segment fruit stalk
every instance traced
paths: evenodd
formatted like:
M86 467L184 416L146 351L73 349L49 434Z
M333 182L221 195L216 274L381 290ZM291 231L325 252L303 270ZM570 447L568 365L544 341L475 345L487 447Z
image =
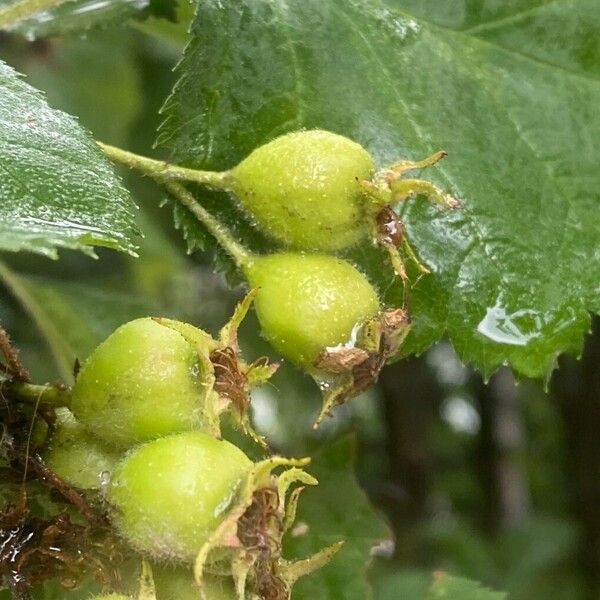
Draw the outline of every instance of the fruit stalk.
M250 251L233 238L228 228L221 223L195 199L193 195L184 187L180 184L175 182L165 184L166 189L183 205L187 207L209 231L213 235L217 241L231 256L239 268L247 266L251 261L253 255Z
M197 202L193 195L178 181L188 181L223 190L228 190L231 176L228 171L220 172L196 170L178 166L132 153L123 149L97 142L100 147L108 157L117 162L138 170L154 179L165 187L175 199L191 211L215 238L220 245L228 252L240 268L248 264L252 255L249 250L233 239L230 231L202 206Z
M177 166L164 161L149 158L100 142L96 142L109 158L126 166L136 169L161 182L176 181L189 181L219 189L228 189L230 176L229 171L218 172L214 171L206 171Z
M28 403L38 403L50 404L56 407L68 406L70 402L70 390L64 387L49 385L40 385L22 382L16 382L5 385L5 387L12 397Z

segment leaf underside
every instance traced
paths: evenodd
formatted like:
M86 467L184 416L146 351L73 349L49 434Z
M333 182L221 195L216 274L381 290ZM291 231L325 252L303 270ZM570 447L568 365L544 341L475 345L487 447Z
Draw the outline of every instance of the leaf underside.
M137 232L134 220L134 206L126 190L93 140L70 116L47 105L41 93L27 84L7 64L0 62L0 250L18 251L27 250L55 258L58 248L74 249L93 255L92 245L103 246L131 253L135 251L134 239Z
M302 128L324 128L352 137L370 150L381 166L398 158L421 158L443 147L450 156L424 174L462 200L463 210L446 212L416 198L399 207L411 241L433 273L420 279L407 296L415 327L405 347L407 352L421 352L447 332L460 356L488 375L505 362L525 376L548 376L560 351L578 353L589 324L589 312L600 310L600 233L599 204L600 96L600 15L596 0L538 2L523 0L489 3L449 0L307 0L300 2L260 0L208 0L199 2L190 41L178 69L180 79L164 108L165 120L157 140L170 148L174 161L216 170L232 166L258 145L282 133ZM401 304L402 288L381 254L365 243L351 255L380 287L386 304ZM227 197L204 194L198 197L231 225L243 219ZM265 250L264 244L253 239L254 249Z

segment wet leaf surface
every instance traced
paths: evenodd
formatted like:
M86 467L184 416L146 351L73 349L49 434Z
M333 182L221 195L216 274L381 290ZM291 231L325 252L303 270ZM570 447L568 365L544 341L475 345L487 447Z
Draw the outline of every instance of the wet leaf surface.
M399 207L412 244L433 273L420 279L408 296L415 327L404 350L421 352L447 332L462 359L488 374L505 362L527 376L546 376L560 351L578 352L589 325L588 311L598 311L600 222L598 215L600 172L597 167L600 135L600 65L597 41L600 30L600 15L595 0L543 2L516 0L491 5L464 1L376 0L310 0L302 3L237 0L225 3L214 0L200 3L192 29L192 39L179 66L180 80L165 107L166 120L158 137L177 162L218 169L231 167L258 145L282 133L304 127L320 127L350 136L368 148L382 166L399 157L419 159L442 147L449 155L426 175L463 201L463 210L446 212L416 198ZM404 296L383 255L365 245L351 254L379 285L387 304L398 305ZM199 199L243 234L242 216L224 195L200 193ZM200 226L186 224L188 238L202 237ZM267 246L256 236L251 241L259 251Z
M14 251L27 250L56 258L58 248L76 249L93 255L92 245L103 246L133 253L136 230L134 219L134 206L111 165L104 157L90 136L69 116L48 106L41 93L28 85L5 63L0 62L0 169L0 249Z

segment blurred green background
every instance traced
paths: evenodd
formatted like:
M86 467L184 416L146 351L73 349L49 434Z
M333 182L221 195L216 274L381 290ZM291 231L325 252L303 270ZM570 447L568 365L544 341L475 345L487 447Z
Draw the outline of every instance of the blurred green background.
M588 338L582 361L565 358L545 391L540 383L514 380L509 370L500 370L486 385L476 373L460 364L448 343L439 343L422 356L408 359L386 368L377 387L341 409L317 435L309 428L321 400L313 382L286 364L270 386L255 392L254 407L256 422L279 451L299 454L310 450L348 430L358 435L357 476L373 503L394 532L394 541L377 546L369 575L376 600L421 598L433 570L442 569L505 591L516 600L576 600L600 598L600 375L595 367L600 357L600 328ZM82 358L118 324L138 315L161 314L189 321L215 333L244 290L229 287L222 276L214 273L209 254L187 255L180 234L173 228L170 208L161 208L162 194L153 184L130 173L123 173L139 207L139 225L145 235L138 260L101 249L98 261L65 251L58 263L31 255L2 255L4 285L0 289L0 320L13 336L23 360L38 381L68 379L74 357ZM148 154L160 119L158 109L174 83L173 67L185 42L185 26L154 21L71 37L28 42L15 36L0 35L0 56L28 77L28 82L46 92L51 105L70 112L100 140ZM258 328L252 317L243 326L243 340L249 356L272 353L258 338ZM161 36L148 35L161 28Z

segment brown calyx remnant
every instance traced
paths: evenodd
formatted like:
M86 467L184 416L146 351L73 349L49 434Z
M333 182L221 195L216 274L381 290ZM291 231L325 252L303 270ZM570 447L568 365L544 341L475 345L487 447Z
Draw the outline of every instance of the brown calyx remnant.
M376 215L375 220L377 231L377 240L383 245L391 245L397 247L401 246L404 236L404 227L399 217L389 206L385 206Z
M248 391L248 382L246 374L242 371L236 350L230 346L222 348L218 348L210 354L210 361L212 362L215 374L215 380L214 389L220 395L224 396L230 400L240 414L245 414L248 409L250 403L250 399Z
M289 596L289 590L286 584L277 574L277 562L281 557L281 538L284 532L284 527L279 504L279 497L277 491L272 488L263 488L254 491L252 502L238 521L237 528L237 537L246 550L251 552L255 555L254 576L254 585L259 598L263 600L286 600Z
M350 347L345 346L323 349L314 361L315 368L321 373L332 378L324 387L322 410L313 427L317 428L324 417L331 414L331 409L370 387L377 379L381 370L389 358L396 355L410 328L410 320L406 310L399 308L382 311L376 318L368 320L363 324L355 345Z

